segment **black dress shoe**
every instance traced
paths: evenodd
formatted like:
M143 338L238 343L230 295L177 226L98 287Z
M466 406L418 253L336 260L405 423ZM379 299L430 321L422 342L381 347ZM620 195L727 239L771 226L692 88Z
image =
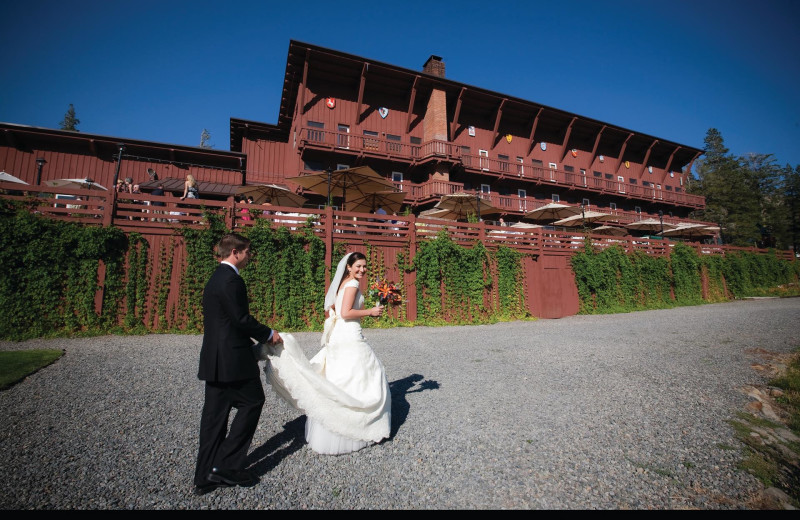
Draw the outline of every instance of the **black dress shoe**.
M220 488L225 488L230 487L230 485L222 482L208 482L202 485L196 485L194 489L194 494L197 496L202 496Z
M258 478L249 472L244 470L234 470L230 469L226 470L217 468L213 468L207 477L209 481L217 483L224 483L233 486L245 486L254 485L258 482Z

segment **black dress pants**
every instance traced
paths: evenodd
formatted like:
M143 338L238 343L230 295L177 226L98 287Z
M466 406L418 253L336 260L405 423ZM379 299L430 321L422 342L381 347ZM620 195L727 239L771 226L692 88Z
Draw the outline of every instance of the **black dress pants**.
M206 382L205 391L205 399L201 419L198 456L194 481L196 485L203 485L208 483L207 477L212 468L242 470L253 436L258 424L265 397L260 377L231 383ZM233 408L238 409L228 432L228 424L230 413Z

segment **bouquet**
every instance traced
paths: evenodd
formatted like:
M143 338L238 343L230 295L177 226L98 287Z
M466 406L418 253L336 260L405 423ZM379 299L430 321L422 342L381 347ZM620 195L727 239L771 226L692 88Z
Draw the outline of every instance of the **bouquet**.
M402 298L400 290L396 287L394 283L379 279L375 279L377 280L370 285L369 295L373 298L377 298L381 305L386 305L388 302L396 305L402 303Z

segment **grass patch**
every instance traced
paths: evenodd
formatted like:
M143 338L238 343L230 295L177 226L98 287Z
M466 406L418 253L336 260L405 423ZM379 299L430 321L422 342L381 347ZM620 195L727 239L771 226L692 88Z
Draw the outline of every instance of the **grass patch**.
M787 364L786 371L780 376L770 381L770 385L781 389L785 393L780 398L776 399L790 415L790 417L787 425L795 434L800 435L800 354L793 356L791 361Z
M14 351L0 352L0 390L4 390L20 381L29 375L54 362L63 355L63 350L26 350L22 351Z
M759 452L746 448L744 454L744 458L739 465L739 468L752 474L758 479L767 487L773 486L778 482L779 468L777 462Z

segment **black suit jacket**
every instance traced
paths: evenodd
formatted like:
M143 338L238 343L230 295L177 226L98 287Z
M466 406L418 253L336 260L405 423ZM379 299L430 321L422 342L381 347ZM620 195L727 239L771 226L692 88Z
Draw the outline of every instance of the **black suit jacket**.
M254 338L263 343L268 341L271 331L269 327L260 323L250 315L246 286L241 277L228 264L220 264L210 278L203 292L204 333L198 374L199 379L209 382L229 382L260 377L258 363L252 348Z

